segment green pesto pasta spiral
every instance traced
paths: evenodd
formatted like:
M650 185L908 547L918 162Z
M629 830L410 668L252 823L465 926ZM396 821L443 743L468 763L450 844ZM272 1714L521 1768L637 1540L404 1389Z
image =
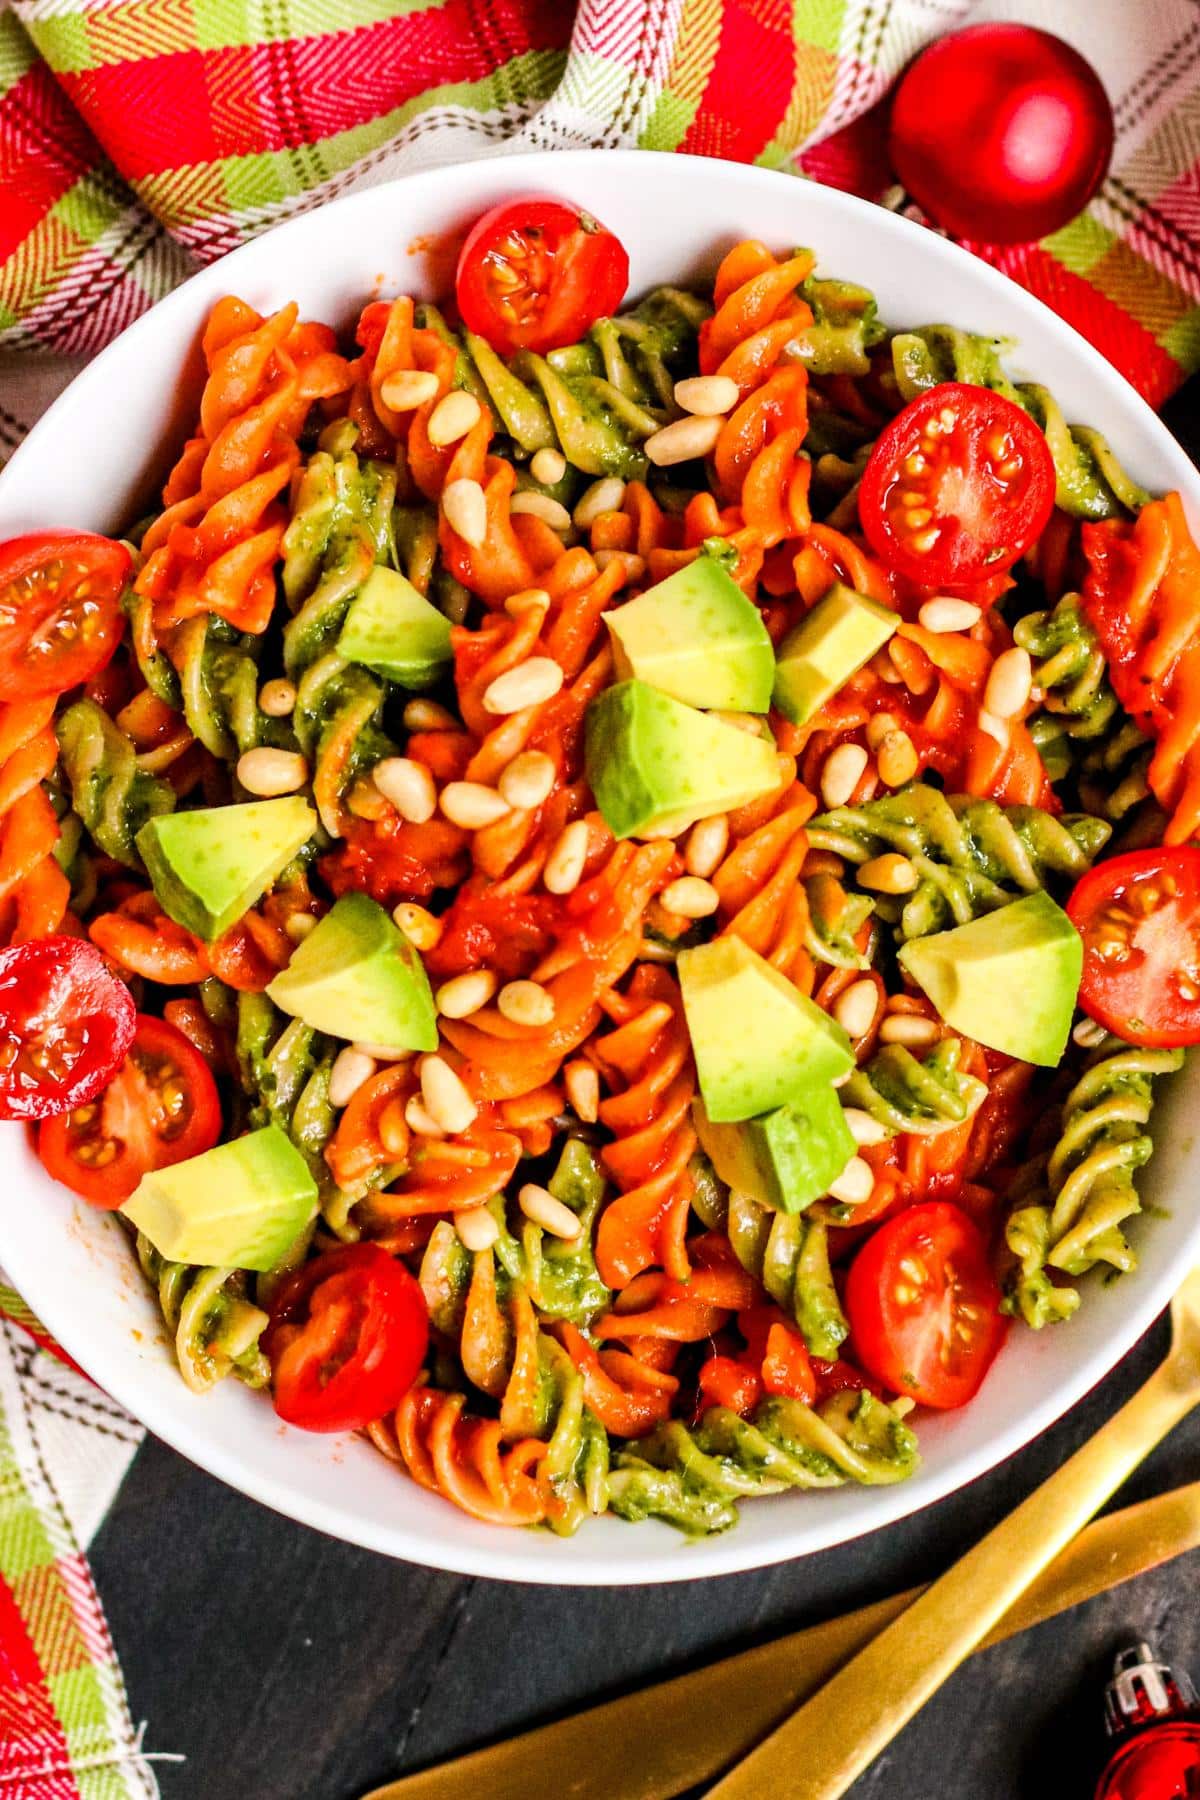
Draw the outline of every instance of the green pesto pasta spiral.
M418 308L418 320L457 349L456 385L474 394L518 450L529 456L545 448L559 448L572 469L593 476L641 477L648 465L640 445L670 417L674 380L685 365L699 326L711 309L695 296L674 288L655 289L632 313L598 321L581 343L540 356L526 351L510 361L503 360L484 339L468 331L455 335L433 305Z
M1077 1278L1101 1262L1125 1273L1136 1265L1136 1256L1121 1227L1141 1208L1134 1177L1151 1155L1153 1144L1147 1128L1152 1110L1154 1077L1179 1069L1184 1058L1180 1050L1131 1047L1111 1037L1092 1056L1084 1073L1062 1102L1057 1139L1049 1153L1036 1158L1021 1171L1011 1191L1012 1206L1004 1236L1012 1264L1007 1273L1007 1307L1036 1328L1071 1315L1080 1304L1078 1289L1051 1281L1050 1270Z
M934 324L895 334L892 340L892 361L897 384L905 402L940 382L953 381L985 386L1006 396L1027 411L1046 436L1057 474L1057 503L1064 511L1089 519L1108 518L1124 510L1136 513L1150 496L1129 477L1102 435L1088 427L1069 425L1049 390L1035 383L1013 383L1001 366L1001 357L1012 348L1010 341L969 332L948 325Z
M737 1523L739 1499L797 1489L829 1488L855 1482L865 1485L888 1485L910 1477L918 1463L916 1438L896 1412L867 1391L838 1393L814 1408L794 1399L770 1398L748 1421L723 1406L708 1410L695 1428L674 1420L616 1453L609 1479L610 1509L625 1519L661 1518L693 1537L723 1530Z
M349 1222L349 1210L358 1196L346 1195L337 1187L323 1153L337 1123L329 1097L329 1083L334 1051L324 1038L299 1019L285 1020L264 993L240 993L237 997L236 1053L242 1086L250 1101L249 1124L253 1128L273 1122L285 1130L302 1154L317 1185L322 1215L327 1226L339 1236L352 1240L359 1234Z
M268 1314L248 1297L248 1277L242 1271L219 1268L205 1268L167 1261L140 1231L136 1240L137 1255L144 1274L156 1290L164 1319L174 1338L175 1353L185 1382L193 1391L202 1392L231 1373L252 1388L265 1387L271 1370L258 1342L268 1322Z
M862 928L874 910L874 899L860 893L849 892L834 874L823 872L804 879L807 902L805 948L814 960L837 967L863 969L870 965L870 956L858 947L857 940Z
M918 783L857 807L840 807L814 819L807 829L811 845L829 850L857 866L889 849L910 858L918 875L917 887L906 898L876 897L877 912L896 926L900 939L921 937L997 909L1019 895L1052 885L1055 876L1068 886L1084 873L1111 835L1111 826L1089 815L1054 815L1030 806L1003 806L992 800L964 796L948 797L925 783Z
M902 1132L929 1136L966 1122L986 1097L986 1086L980 1079L960 1072L962 1041L948 1037L936 1044L921 1062L904 1045L884 1044L867 1063L852 1073L842 1089L844 1103L868 1112L890 1135Z
M825 1222L807 1214L792 1215L774 1211L743 1192L727 1189L715 1174L707 1158L697 1154L689 1165L693 1188L692 1205L709 1229L726 1232L740 1264L760 1281L770 1296L796 1320L810 1353L828 1360L835 1359L849 1329L832 1279Z
M96 844L110 856L130 869L142 866L135 842L137 831L152 817L174 810L177 795L169 783L138 767L136 748L98 703L84 697L66 709L57 723L61 772L70 791L72 808Z
M813 324L799 331L786 352L791 359L803 364L815 376L839 374L862 377L871 371L869 351L888 334L878 319L876 298L869 290L856 283L813 275L802 284L800 293L812 310Z

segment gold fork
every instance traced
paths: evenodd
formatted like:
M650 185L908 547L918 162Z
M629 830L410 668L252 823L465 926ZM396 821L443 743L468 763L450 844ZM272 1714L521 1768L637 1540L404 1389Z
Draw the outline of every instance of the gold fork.
M1151 1450L1200 1400L1200 1271L1197 1267L1183 1282L1171 1304L1172 1342L1166 1359L1136 1394L1079 1451L708 1792L708 1800L760 1800L767 1793L781 1800L838 1800Z

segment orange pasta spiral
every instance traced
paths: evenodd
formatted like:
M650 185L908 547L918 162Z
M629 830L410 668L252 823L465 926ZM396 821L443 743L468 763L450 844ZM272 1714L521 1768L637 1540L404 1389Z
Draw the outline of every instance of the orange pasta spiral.
M69 900L69 883L53 854L60 832L52 803L41 784L52 773L58 752L53 723L55 696L0 705L0 939L4 944L19 943L55 932L62 926Z

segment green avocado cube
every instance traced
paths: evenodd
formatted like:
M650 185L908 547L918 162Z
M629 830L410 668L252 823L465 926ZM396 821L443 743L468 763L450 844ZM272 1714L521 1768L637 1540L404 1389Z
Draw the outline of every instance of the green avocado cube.
M267 986L268 997L281 1009L319 1031L348 1041L373 1043L401 1050L434 1051L438 1041L435 1010L429 980L419 954L382 907L363 893L352 893L341 897L296 948L286 968Z
M699 819L731 810L779 787L780 777L773 739L755 736L690 707L640 680L628 680L608 688L589 706L586 719L585 771L598 807L614 836L622 838L670 829L677 833Z
M717 1123L740 1122L791 1104L803 1105L804 1097L816 1088L829 1087L856 1066L849 1039L840 1026L775 968L734 935L679 953L677 971L707 1119Z
M1064 1053L1071 1027L1082 970L1083 941L1065 912L1042 890L962 925L904 945L898 959L905 972L921 987L946 1023L986 1047L1039 1066L1056 1067Z
M709 1119L701 1100L694 1102L693 1117L699 1141L722 1182L775 1211L794 1215L825 1194L855 1153L855 1146L833 1084L814 1084L805 1088L802 1098L766 1114L740 1123L717 1123Z
M278 798L174 813L151 818L139 831L135 840L162 908L175 921L208 942L226 933L264 893L317 829L317 816L302 795L290 795Z
M317 1186L300 1152L278 1125L272 1124L191 1158L146 1174L120 1211L169 1262L264 1272L275 1267L317 1211Z
M775 668L774 649L758 609L716 559L704 554L660 583L603 616L611 637L617 679L638 679L694 707L764 713L769 709Z
M360 664L409 689L421 689L432 685L451 662L450 624L446 617L403 575L390 568L381 566L374 568L348 610L337 644L338 654L347 661Z
M836 583L779 645L773 695L774 707L793 724L805 724L891 637L900 621L898 614L842 583Z

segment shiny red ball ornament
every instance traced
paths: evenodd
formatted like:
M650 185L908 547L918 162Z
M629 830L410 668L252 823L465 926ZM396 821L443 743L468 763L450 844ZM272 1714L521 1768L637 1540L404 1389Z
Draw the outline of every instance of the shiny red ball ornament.
M1110 163L1114 138L1113 110L1097 74L1078 52L1053 34L1019 24L981 23L934 42L918 56L901 79L893 101L888 149L896 178L934 221L956 237L1000 244L1032 241L1059 229L1078 214L1098 188Z

